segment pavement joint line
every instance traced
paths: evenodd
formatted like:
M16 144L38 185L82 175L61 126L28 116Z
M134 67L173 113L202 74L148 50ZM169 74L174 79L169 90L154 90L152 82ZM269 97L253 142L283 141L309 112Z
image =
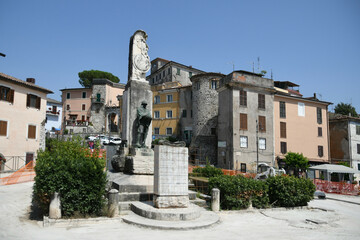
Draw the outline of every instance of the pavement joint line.
M344 200L339 199L330 197L327 196L326 199L337 201L339 201L352 204L360 205L360 203L350 201Z

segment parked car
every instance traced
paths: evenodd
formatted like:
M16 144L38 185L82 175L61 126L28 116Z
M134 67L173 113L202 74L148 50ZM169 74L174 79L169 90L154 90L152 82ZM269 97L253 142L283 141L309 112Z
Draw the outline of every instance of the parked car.
M112 144L117 145L121 144L121 138L115 137L110 139L110 143L108 144Z
M105 136L101 138L100 139L101 144L106 145L108 145L110 143L110 139L107 137Z
M92 141L94 141L98 139L97 136L89 136L87 139L87 140Z

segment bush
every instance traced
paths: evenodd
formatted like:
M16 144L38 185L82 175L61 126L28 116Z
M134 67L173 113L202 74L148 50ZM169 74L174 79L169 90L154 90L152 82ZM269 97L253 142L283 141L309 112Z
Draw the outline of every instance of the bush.
M193 169L193 173L196 173L201 176L206 177L208 178L217 176L222 175L223 175L223 173L221 169L215 167L210 165L211 164L207 164L206 166L202 168L203 167L198 167Z
M284 207L306 206L308 202L312 199L315 191L315 186L310 179L297 178L289 176L276 176L267 179L266 182L268 186L268 192L270 203L275 206Z
M83 216L90 215L100 215L104 203L104 199L106 179L106 173L104 172L105 160L98 157L98 152L95 150L93 154L83 146L83 142L78 138L73 140L61 141L56 140L51 142L49 148L45 151L39 151L37 161L35 168L36 175L35 180L33 197L45 214L48 212L50 198L54 192L59 192L61 197L62 216L71 216L80 212Z
M220 201L221 209L233 210L242 209L248 208L251 200L254 207L259 208L263 208L268 205L269 199L267 193L267 186L265 182L255 180L250 178L246 178L240 175L236 176L221 175L214 177L209 179L209 191L214 188L218 188L220 191Z

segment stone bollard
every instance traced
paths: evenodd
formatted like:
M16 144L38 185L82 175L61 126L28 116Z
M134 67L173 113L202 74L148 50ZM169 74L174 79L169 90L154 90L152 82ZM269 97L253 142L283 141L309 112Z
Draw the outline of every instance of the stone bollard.
M108 194L108 209L109 217L115 217L119 215L119 191L115 189L111 189Z
M211 210L215 212L218 212L220 209L220 190L216 188L214 188L213 190L212 188L211 195L212 193L211 200Z
M49 208L49 218L54 219L60 219L61 217L61 205L60 194L56 192L52 195Z

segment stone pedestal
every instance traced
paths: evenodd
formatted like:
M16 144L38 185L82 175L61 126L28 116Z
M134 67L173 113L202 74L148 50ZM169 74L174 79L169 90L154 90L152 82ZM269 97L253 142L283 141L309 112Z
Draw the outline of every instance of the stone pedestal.
M154 179L154 206L158 208L185 208L189 206L188 187L188 149L185 147L176 147L164 145L157 145L155 148Z
M60 194L56 192L51 196L51 199L49 209L49 218L54 219L60 219L62 217L61 212L61 205Z
M123 94L123 106L122 119L122 139L127 141L127 142L130 147L135 145L136 141L137 133L136 121L137 117L137 108L141 106L142 101L147 102L147 108L152 113L152 102L153 100L151 88L147 81L132 80L127 83L125 90ZM151 147L152 137L152 124L150 124L148 128L148 133L145 144L149 149Z
M152 149L142 148L136 148L133 147L129 148L129 155L125 156L125 162L124 173L133 174L141 174L150 175L154 174L154 153Z

